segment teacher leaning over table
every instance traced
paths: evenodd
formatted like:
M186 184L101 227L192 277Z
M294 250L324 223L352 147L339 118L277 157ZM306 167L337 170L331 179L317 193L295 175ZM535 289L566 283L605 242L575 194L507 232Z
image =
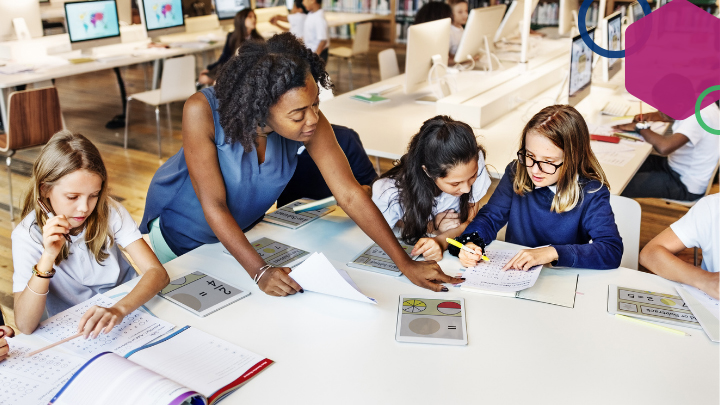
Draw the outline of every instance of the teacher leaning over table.
M448 291L441 283L458 283L462 280L445 275L434 261L414 262L402 249L379 211L357 182L327 120L319 108L319 86L330 89L331 83L322 61L291 34L279 34L265 43L246 42L222 69L214 87L204 89L189 98L183 112L183 148L157 170L152 180L140 229L149 235L152 244L161 261L166 262L203 244L221 242L256 282L264 293L277 296L291 295L304 290L290 277L290 268L268 266L247 240L243 231L257 221L273 204L293 175L297 162L297 150L304 145L318 167L338 203L363 231L384 249L403 273L415 284L436 291Z

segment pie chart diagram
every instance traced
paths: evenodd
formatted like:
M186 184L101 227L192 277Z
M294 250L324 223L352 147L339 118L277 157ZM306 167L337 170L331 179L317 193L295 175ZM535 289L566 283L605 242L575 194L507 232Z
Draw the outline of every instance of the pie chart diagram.
M424 311L427 307L424 301L410 299L403 302L403 312L414 313L418 313Z
M461 312L461 306L459 303L451 301L446 301L438 304L437 309L440 313L447 315L455 315Z

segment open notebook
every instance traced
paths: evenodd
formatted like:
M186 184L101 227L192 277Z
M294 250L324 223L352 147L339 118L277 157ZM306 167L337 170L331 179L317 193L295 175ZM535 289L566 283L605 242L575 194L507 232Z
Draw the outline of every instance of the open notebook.
M122 356L109 352L98 354L84 364L51 400L51 404L93 405L97 404L110 405L120 404L149 405L212 404L217 403L273 363L273 361L194 328L187 326L161 340L144 346Z

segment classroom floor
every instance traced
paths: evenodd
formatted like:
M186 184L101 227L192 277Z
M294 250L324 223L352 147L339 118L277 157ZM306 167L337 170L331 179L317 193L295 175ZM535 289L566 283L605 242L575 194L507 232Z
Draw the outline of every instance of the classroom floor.
M161 121L163 160L158 161L154 112L153 108L136 101L130 106L130 128L128 150L123 149L123 130L106 130L104 124L122 110L118 88L112 70L105 71L58 79L55 84L59 91L61 104L68 129L84 134L96 144L103 155L110 181L110 194L124 205L136 221L140 221L143 213L146 193L153 174L162 162L177 152L182 145L181 131L182 103L176 103L171 106L172 120L172 134L169 133L165 109L161 109ZM7 176L0 176L0 304L7 323L14 327L12 284L11 232L20 219L20 201L24 194L34 161L41 148L32 148L17 153L13 159L12 168L12 189L16 210L14 223L9 220ZM640 248L660 232L687 212L687 208L652 199L639 199L643 210L641 226ZM128 94L144 91L146 86L144 66L133 66L122 70ZM335 94L341 94L349 90L347 63L342 66L340 78L336 77L338 60L330 59L328 69L336 87ZM370 84L364 59L353 64L355 89ZM372 42L370 58L373 81L379 81L377 53L386 48L387 44ZM405 47L396 47L401 73L404 69ZM680 256L692 264L693 251L689 248ZM391 160L381 159L381 170L386 170L392 166ZM348 41L333 41L334 46L349 45ZM714 185L712 192L718 193L718 184Z

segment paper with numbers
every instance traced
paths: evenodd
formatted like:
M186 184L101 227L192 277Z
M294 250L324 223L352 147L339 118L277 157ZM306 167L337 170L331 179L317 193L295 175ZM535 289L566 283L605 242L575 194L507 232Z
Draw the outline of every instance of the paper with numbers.
M264 221L294 229L301 227L333 211L336 207L328 207L315 210L300 212L294 212L293 207L306 204L315 201L311 199L299 199L280 208L275 211L264 216L263 221Z
M402 273L389 256L378 244L374 243L354 258L351 262L347 263L349 267L377 272L380 273L393 276L401 276ZM410 257L414 259L418 256L413 257L411 253L414 247L415 246L407 244L400 240L397 240L401 247Z
M515 292L526 289L533 286L537 280L542 268L542 264L533 267L527 271L515 270L509 270L503 271L502 268L519 252L510 250L487 250L486 255L490 260L489 262L481 261L474 267L466 269L462 276L467 280L461 284L461 289L465 290L474 291L478 290L492 292L506 293L513 296Z
M202 272L197 271L173 280L162 290L157 294L176 304L198 316L204 317L250 295L250 291L245 291L216 278L208 276Z
M618 313L624 315L646 320L667 323L694 328L701 329L701 325L693 314L688 306L680 296L660 293L624 287L609 284L607 309L610 314L614 314Z
M24 405L47 404L53 396L72 376L83 364L84 360L79 357L62 353L57 350L47 350L26 359L26 354L42 347L25 342L27 336L21 335L14 338L6 338L10 349L8 357L0 363L0 405Z
M86 360L95 355L107 351L111 351L123 355L137 348L142 346L172 330L175 325L136 310L124 318L122 323L114 327L109 334L102 333L95 339L79 337L61 345L61 347L83 357ZM93 305L104 307L111 307L115 301L99 293L92 298L68 309L42 322L38 328L33 334L53 343L76 334L78 325L81 318Z

